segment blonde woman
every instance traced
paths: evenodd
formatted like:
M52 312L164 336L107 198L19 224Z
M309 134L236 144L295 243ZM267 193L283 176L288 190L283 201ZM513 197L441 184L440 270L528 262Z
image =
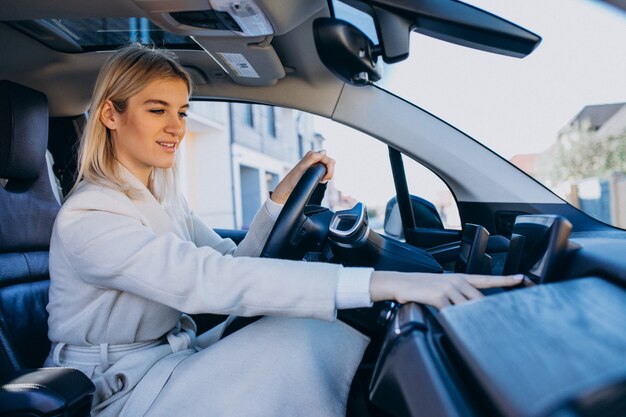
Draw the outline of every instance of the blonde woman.
M178 192L175 179L175 154L185 134L185 120L191 92L190 77L166 51L132 45L115 52L102 69L95 85L88 123L80 144L78 181L57 217L50 246L49 337L53 344L46 366L72 366L84 372L96 385L92 414L102 416L344 416L348 389L369 339L335 319L337 309L371 305L372 301L387 299L422 302L441 307L481 297L475 286L502 286L520 283L518 277L474 278L457 275L378 273L366 268L343 268L339 265L258 258L274 221L297 181L311 164L320 162L328 168L324 180L332 178L335 162L323 153L308 153L278 185L270 198L258 212L245 239L237 247L231 240L223 239L194 216ZM180 312L267 316L220 340L224 325L198 336L193 321Z

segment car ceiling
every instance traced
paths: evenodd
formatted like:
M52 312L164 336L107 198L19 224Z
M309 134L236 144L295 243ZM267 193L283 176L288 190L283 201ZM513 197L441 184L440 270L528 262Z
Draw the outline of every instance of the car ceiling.
M226 98L274 104L301 109L329 117L344 85L322 65L316 53L313 37L312 22L318 17L331 15L326 0L256 0L274 27L275 36L248 38L236 35L224 37L205 32L194 31L195 38L206 49L229 49L243 53L248 57L262 49L261 56L265 59L267 49L278 59L277 63L284 75L277 79L266 77L252 87L233 82L209 54L202 50L175 51L181 62L191 72L195 85L194 96L204 98ZM8 79L41 91L48 95L51 116L64 116L80 114L87 110L90 95L98 70L112 51L77 53L65 53L56 51L4 23L0 23L0 54L6 58L0 65L0 79ZM17 2L0 10L0 21L60 18L113 17L146 17L159 26L164 26L158 17L161 10L196 10L200 7L208 8L207 0L112 0L93 2L78 0L49 1L45 0L34 0L26 2ZM257 61L259 72L263 79L266 62L276 67L276 61ZM171 31L188 36L188 31L167 27Z

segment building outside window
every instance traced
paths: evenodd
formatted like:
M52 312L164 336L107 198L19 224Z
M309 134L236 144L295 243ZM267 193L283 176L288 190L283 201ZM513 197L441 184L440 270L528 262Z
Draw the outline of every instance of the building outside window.
M251 104L245 104L244 107L244 120L245 124L251 127L255 127L254 121L254 117L253 108Z
M267 114L268 132L271 137L276 138L277 134L276 129L276 121L275 108L272 106L270 106L266 109L268 110Z
M239 166L240 172L240 184L241 208L241 221L240 226L244 229L248 229L256 213L262 202L261 191L259 180L259 169L240 164Z
M291 109L277 109L273 107L243 103L209 102L196 101L192 103L189 114L187 134L181 150L180 161L180 172L183 191L195 213L213 227L231 229L247 229L258 208L283 177L308 149L307 145L316 139L311 115L303 114ZM209 164L200 161L201 155L214 155ZM210 181L206 178L220 178L220 181ZM322 148L321 143L310 147ZM299 146L300 141L304 141L305 147ZM277 125L282 126L278 133Z

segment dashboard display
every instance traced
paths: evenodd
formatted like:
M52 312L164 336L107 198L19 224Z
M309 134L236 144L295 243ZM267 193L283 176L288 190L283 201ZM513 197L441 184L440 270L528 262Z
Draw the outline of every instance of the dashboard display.
M504 274L524 273L535 282L558 279L558 265L567 251L568 239L572 226L568 220L560 216L554 215L523 215L517 217L514 225L512 238L507 257Z

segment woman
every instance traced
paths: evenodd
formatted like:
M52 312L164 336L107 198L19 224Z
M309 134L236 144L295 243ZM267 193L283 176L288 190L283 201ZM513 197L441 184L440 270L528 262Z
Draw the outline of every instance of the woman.
M338 265L257 258L277 215L298 180L311 164L322 162L328 169L323 181L332 178L334 161L323 153L309 152L278 185L270 198L258 212L245 239L237 246L205 226L189 209L175 184L175 153L185 134L185 120L191 88L190 77L167 52L134 45L116 51L101 70L94 90L89 119L80 145L78 182L57 217L50 245L49 337L53 344L46 365L73 366L88 374L96 386L93 415L110 416L232 415L239 416L344 415L349 384L369 340L335 318L337 308L367 306L378 300L416 301L441 307L481 297L475 286L505 286L519 283L520 277L467 277L452 275L375 272L367 268L343 268ZM224 325L196 337L194 322L180 312L268 316L219 341Z

